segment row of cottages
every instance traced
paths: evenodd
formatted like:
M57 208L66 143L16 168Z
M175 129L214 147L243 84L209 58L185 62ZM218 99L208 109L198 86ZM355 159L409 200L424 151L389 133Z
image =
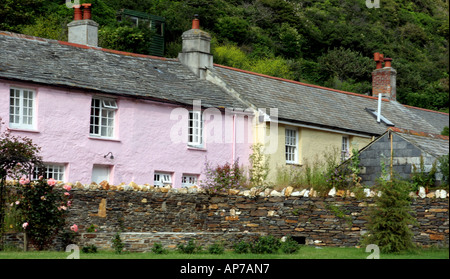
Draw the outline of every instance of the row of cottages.
M98 24L91 20L88 11L83 19L79 8L75 8L75 20L69 24L69 42L56 41L0 31L0 116L13 134L32 138L35 143L42 147L42 156L47 165L47 175L59 180L85 183L105 181L115 184L129 181L159 185L170 184L174 187L197 185L204 176L205 164L217 165L238 160L240 164L247 165L252 143L262 143L270 157L270 179L274 182L277 167L300 167L307 162L320 159L327 150L338 151L342 160L348 158L353 148L362 149L392 127L410 130L419 130L428 134L439 134L449 122L448 114L406 106L396 102L395 71L391 66L391 59L376 54L376 68L373 73L373 96L366 96L259 74L215 64L210 51L210 35L200 29L198 19L193 20L192 29L183 33L182 51L176 60L104 49L97 46Z

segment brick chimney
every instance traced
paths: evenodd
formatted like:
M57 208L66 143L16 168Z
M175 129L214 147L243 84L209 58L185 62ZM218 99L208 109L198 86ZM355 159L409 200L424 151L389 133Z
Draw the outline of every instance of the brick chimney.
M383 97L384 97L390 100L396 100L396 75L397 73L395 69L391 67L392 58L384 58L384 54L376 53L374 55L374 59L376 63L376 69L372 73L372 95L377 96L381 93ZM382 66L384 62L384 67Z
M98 45L98 23L97 23L91 19L91 8L92 4L84 4L80 5L74 5L74 20L68 24L68 42L73 43L85 45L97 47Z
M192 23L192 29L185 31L182 35L182 52L178 56L181 63L186 66L199 77L203 79L206 75L206 68L213 68L213 57L210 51L210 46L211 36L207 32L200 30L200 23L197 14Z

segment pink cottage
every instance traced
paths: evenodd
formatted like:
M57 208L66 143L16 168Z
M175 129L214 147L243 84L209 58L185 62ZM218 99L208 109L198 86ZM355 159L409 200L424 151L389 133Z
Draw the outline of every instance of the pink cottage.
M206 71L212 67L212 57L209 53L210 35L198 29L198 23L194 19L193 29L183 33L183 50L178 59L169 59L122 52L97 47L97 24L91 20L78 18L69 24L69 42L50 40L0 31L0 117L12 134L29 137L42 148L41 154L46 165L48 177L67 182L79 181L84 184L106 180L113 184L128 183L159 185L170 184L174 187L186 187L199 184L199 180L203 178L205 163L209 161L212 165L230 163L239 159L240 164L247 165L252 137L253 114L246 104L216 83L206 80Z

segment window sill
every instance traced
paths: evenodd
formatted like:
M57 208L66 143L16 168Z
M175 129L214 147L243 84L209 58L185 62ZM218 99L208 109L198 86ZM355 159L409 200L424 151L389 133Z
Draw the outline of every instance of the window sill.
M207 150L207 149L203 147L189 146L186 148L189 150L202 151L206 152Z
M301 167L302 165L298 163L288 162L286 162L286 165L297 166L297 167Z
M16 132L23 132L36 133L40 133L40 131L32 129L18 128L7 128L11 131Z
M117 139L109 138L97 137L89 136L89 139L95 140L106 141L117 142L121 142L121 141Z

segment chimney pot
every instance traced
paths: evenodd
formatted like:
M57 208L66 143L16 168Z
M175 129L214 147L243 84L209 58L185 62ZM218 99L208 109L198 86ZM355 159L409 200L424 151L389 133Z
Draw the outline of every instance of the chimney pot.
M384 59L385 63L385 66L383 67L391 67L392 58L386 58Z
M375 53L374 54L374 61L376 61L376 69L380 69L382 68L382 64L384 61L384 55L377 52Z
M200 22L198 18L198 15L196 14L193 16L195 17L192 22L192 29L200 29Z
M91 18L91 8L92 4L91 4L85 3L87 4L82 4L83 8L84 8L83 11L83 19L86 20L90 20Z
M74 19L75 21L80 20L82 20L82 18L81 5L75 5L73 6L74 10Z

